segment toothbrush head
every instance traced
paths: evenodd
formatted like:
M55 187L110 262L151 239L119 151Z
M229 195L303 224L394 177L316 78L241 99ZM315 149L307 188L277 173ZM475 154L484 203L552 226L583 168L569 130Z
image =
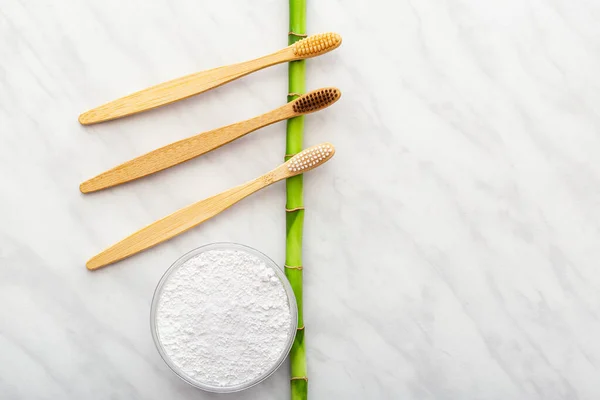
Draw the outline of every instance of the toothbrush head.
M295 175L303 173L321 165L333 157L335 150L334 146L329 143L323 143L318 145L307 148L291 158L286 162L289 172L293 175Z
M330 32L328 33L324 33L312 35L293 44L293 50L295 55L300 58L309 58L324 54L340 46L342 41L340 34Z
M314 90L303 95L293 101L293 111L299 114L308 114L325 108L336 102L341 96L341 91L333 87L325 88Z

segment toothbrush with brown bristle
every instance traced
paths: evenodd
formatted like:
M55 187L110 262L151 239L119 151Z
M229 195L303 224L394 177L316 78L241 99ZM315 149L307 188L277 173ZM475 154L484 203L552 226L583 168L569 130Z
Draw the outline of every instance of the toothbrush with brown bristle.
M88 193L114 186L146 176L184 162L213 150L258 129L282 120L318 111L328 107L340 98L341 92L336 88L322 88L305 94L283 106L261 115L250 119L203 133L172 143L126 162L100 174L82 183L80 189L82 193Z
M332 144L324 143L306 149L291 158L286 162L273 170L253 180L201 201L188 206L147 226L117 243L90 259L86 265L88 269L94 270L116 262L156 245L190 229L211 218L248 196L276 182L308 171L321 165L333 157L335 150Z
M274 53L253 60L199 72L156 85L110 102L81 114L78 121L84 125L88 125L115 119L145 111L196 95L267 67L286 62L310 58L324 54L340 46L342 39L340 35L335 33L323 33L310 36Z

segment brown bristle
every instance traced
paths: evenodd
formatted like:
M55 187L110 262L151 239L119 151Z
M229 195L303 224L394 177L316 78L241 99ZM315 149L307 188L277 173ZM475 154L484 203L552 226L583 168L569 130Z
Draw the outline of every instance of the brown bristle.
M338 47L341 43L342 39L338 33L325 33L312 35L304 39L299 41L294 44L294 52L296 56L303 57L312 57L326 53Z
M295 100L293 104L293 110L297 113L304 114L316 111L325 108L334 103L340 98L341 92L336 88L323 88L308 93Z

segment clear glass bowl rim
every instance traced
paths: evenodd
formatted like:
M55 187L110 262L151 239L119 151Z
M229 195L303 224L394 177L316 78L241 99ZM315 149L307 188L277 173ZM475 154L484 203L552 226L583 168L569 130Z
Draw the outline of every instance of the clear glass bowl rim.
M150 314L150 323L151 331L154 343L162 359L173 372L182 380L195 387L209 392L220 393L229 393L241 391L251 387L265 380L277 370L286 359L290 351L294 341L297 329L297 303L291 286L285 274L279 266L270 258L263 253L249 246L231 242L217 242L198 247L186 253L176 260L167 270L163 275L158 283L153 295ZM174 365L166 353L159 338L156 322L156 313L159 299L164 285L171 273L192 257L210 250L232 250L245 251L254 255L264 261L266 265L273 269L275 273L282 283L286 292L290 309L291 322L288 342L277 362L267 371L253 380L237 385L224 387L208 385L204 383L196 381L187 376L181 369Z

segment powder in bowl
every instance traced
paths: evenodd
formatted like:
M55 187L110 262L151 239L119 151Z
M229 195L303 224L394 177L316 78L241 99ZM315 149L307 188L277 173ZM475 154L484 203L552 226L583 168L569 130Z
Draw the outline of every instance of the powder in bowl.
M295 327L288 293L281 278L281 271L275 271L276 265L260 253L239 245L218 245L214 248L191 254L180 266L175 265L166 273L155 295L154 316L157 346L162 347L163 357L174 371L188 382L203 389L220 388L234 388L238 390L258 382L271 373L283 360L289 350Z

